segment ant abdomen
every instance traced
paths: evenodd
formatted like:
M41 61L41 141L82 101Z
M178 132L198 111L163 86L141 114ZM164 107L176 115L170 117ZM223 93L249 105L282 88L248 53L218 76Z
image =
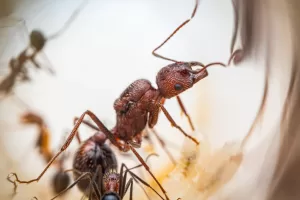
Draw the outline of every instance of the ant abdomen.
M54 176L52 179L52 183L53 187L55 193L58 194L68 187L70 183L70 178L69 174L66 173L68 172L58 171Z
M115 155L111 148L106 144L101 143L97 143L95 140L96 137L92 137L84 142L75 154L73 163L73 167L75 170L73 174L75 179L76 179L82 174L78 174L78 172L89 172L95 175L95 180L98 185L101 186L102 184L100 173L103 175L105 171L111 168L117 168L117 160ZM89 183L90 183L88 179L84 179L78 182L78 187L82 192L86 193L89 187L90 187ZM95 174L97 169L101 165L101 172Z

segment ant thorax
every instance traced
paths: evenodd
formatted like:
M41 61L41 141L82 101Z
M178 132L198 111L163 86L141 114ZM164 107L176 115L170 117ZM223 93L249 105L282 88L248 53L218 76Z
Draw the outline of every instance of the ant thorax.
M138 79L129 85L120 96L114 103L114 108L116 112L117 116L117 122L116 126L113 131L115 135L119 138L125 141L131 140L143 131L147 124L148 120L148 114L153 110L153 106L159 96L158 92L153 86L152 88L151 82L145 79Z
M116 170L117 169L110 169L104 174L103 179L103 184L105 193L111 193L109 192L118 193L119 191L119 187L120 181L119 183L120 177L120 176Z

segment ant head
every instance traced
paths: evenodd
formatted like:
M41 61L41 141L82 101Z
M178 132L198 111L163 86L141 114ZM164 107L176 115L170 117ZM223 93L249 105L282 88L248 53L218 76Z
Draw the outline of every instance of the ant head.
M200 80L207 76L208 74L206 70L192 70L191 65L191 63L187 62L177 62L169 65L161 69L158 73L156 77L156 82L158 86L158 89L161 95L165 98L171 98L178 95L191 87Z
M119 184L120 176L115 169L108 169L110 170L106 171L103 177L103 179L104 191L108 192L112 192L117 193L119 192Z
M25 114L21 116L21 122L27 124L33 124L33 123L41 125L42 123L43 125L43 119L39 116L37 114L30 112L29 112L25 113Z
M120 200L120 197L116 194L118 193L111 192L106 194L102 197L102 199L100 200Z
M30 45L36 49L38 51L40 51L44 46L46 42L46 39L42 32L37 30L33 30L30 35Z

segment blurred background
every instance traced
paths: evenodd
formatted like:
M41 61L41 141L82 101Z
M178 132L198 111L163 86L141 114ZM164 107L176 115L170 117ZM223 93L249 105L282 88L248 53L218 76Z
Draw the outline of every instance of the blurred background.
M37 126L20 124L20 116L29 109L40 114L46 122L51 132L51 147L58 152L66 131L72 130L74 116L78 117L87 109L93 111L109 128L113 127L116 119L113 107L114 101L131 82L140 78L146 78L155 85L156 72L171 62L154 57L151 53L180 23L189 18L194 7L194 1L142 1L126 0L101 1L89 0L83 7L82 0L23 0L0 0L0 71L2 80L9 74L9 59L17 56L29 44L29 33L34 29L42 30L46 37L52 35L62 28L75 10L82 7L78 15L61 35L49 41L37 59L41 66L52 66L56 72L54 76L43 70L37 70L28 63L28 69L32 82L16 84L13 95L2 97L0 105L0 128L1 132L0 173L1 199L10 199L14 189L5 177L11 172L16 172L22 180L32 179L38 176L46 164L35 147L38 131ZM203 168L204 172L220 164L221 168L231 162L229 157L236 154L225 148L223 144L239 144L248 133L259 110L265 90L266 71L268 76L268 100L264 112L263 121L254 128L251 137L243 150L238 150L239 155L243 155L243 160L233 171L231 176L206 197L201 189L187 186L194 183L189 178L171 179L164 183L171 198L196 199L266 199L268 189L275 167L280 141L279 127L283 105L285 101L289 83L289 68L280 68L280 66L289 66L291 57L291 44L286 4L275 5L271 4L262 5L254 1L260 6L257 12L246 12L240 6L239 13L262 13L264 8L271 8L268 17L264 16L258 23L254 19L251 34L259 45L250 47L256 51L255 56L245 56L245 60L237 66L231 64L228 68L214 67L208 69L209 76L181 95L182 99L196 126L196 131L192 132L175 99L167 100L166 107L176 122L191 134L201 140L201 148L191 151L202 151L207 163ZM230 55L230 47L234 26L234 12L231 0L202 0L200 4L195 18L175 35L159 52L165 56L184 61L197 61L208 63L217 61L226 63ZM184 137L173 127L161 113L157 126L159 134L177 160L184 160L184 150L192 148L192 143L183 143ZM35 196L39 199L49 199L54 196L50 180L55 172L55 168L51 168L39 182L28 185L20 185L14 199L30 199ZM160 156L149 161L152 171L163 181L173 169L172 164L163 150L155 143L155 150ZM126 157L117 153L119 163L125 162L129 166L135 166L138 162L134 156ZM60 199L79 199L82 195L76 187ZM71 156L66 163L66 168L72 168L72 156L79 145L74 141L69 149ZM83 139L89 138L93 132L83 126L80 130ZM268 69L266 59L272 56L272 74ZM146 198L141 191L135 189L134 196L141 198ZM204 180L202 176L193 176L199 181L194 185L201 185ZM174 189L174 184L181 187L184 193ZM198 174L200 158L194 170ZM137 150L146 158L147 153ZM270 39L273 47L268 46ZM225 152L218 155L214 152ZM216 180L223 180L217 176ZM151 195L151 199L158 198ZM212 170L211 174L218 173ZM270 55L269 49L273 50Z

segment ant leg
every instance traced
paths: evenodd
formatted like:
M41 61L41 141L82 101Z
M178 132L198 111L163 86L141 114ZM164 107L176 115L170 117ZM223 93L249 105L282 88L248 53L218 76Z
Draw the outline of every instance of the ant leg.
M166 147L165 142L163 140L158 134L156 130L157 129L151 128L150 129L153 133L155 137L156 137L159 142L161 146L168 156L173 164L176 165L177 162L175 160L173 156Z
M100 130L97 126L94 125L90 122L86 120L82 120L82 123L97 131L101 131ZM74 120L74 126L76 123L78 119L79 121L79 117L75 117Z
M99 128L96 126L92 124L86 120L82 120L82 123L85 124L91 128L97 131L99 131ZM79 135L79 133L77 130L76 137L76 138L79 144L82 142L82 141ZM74 125L73 123L74 126L79 118L77 117L75 117L73 121Z
M119 149L123 150L121 146L119 144L114 137L114 136L103 124L91 111L87 110L87 111L83 113L77 122L73 129L71 133L68 137L66 141L59 152L51 159L40 175L36 178L28 181L24 181L20 180L19 179L16 173L10 173L15 176L16 180L16 182L20 183L24 183L28 184L34 182L38 182L58 156L67 149L70 144L74 138L81 123L81 122L86 114L89 115L102 131Z
M67 191L72 188L80 181L83 179L87 179L88 178L93 187L92 187L94 191L95 192L98 199L99 200L100 200L101 196L101 194L99 190L96 182L92 179L93 177L91 173L89 172L85 172L70 185L64 190L50 200L53 200L60 196Z
M178 125L176 123L169 113L166 109L162 104L158 103L158 104L163 112L167 118L171 123L172 126L180 130L182 134L183 133L185 136L186 137L187 137L193 141L198 145L199 145L199 142L193 137L189 135Z
M128 169L126 165L124 166L126 169L124 176L125 177L126 177L128 172L132 177L135 181L137 179L138 181L144 185L149 188L154 192L162 199L164 200L164 199L155 189L142 179L138 176L135 173L131 172L132 168ZM125 195L126 191L126 189L124 193L123 195ZM166 198L168 199L167 195Z
M120 149L118 150L124 151L124 152L128 151L124 146L119 143L118 142L115 137L106 127L98 118L94 113L88 110L82 114L76 123L72 132L70 138L76 134L76 130L77 131L85 116L86 115L87 115L95 122L99 129L99 131L103 132L113 145L114 145Z
M194 131L195 129L189 114L187 112L180 97L178 96L176 96L176 98L183 114L187 117L192 130Z
M125 192L124 193L125 195L127 191L130 186L130 191L129 200L130 200L134 199L132 197L134 196L132 195L133 189L133 180L131 177L125 187Z
M120 171L120 184L119 193L121 197L124 197L126 193L127 190L125 186L127 174L129 172L131 172L131 170L144 166L141 164L136 166L128 169L126 165L123 162ZM137 180L136 177L132 177L135 182L140 186L149 200L151 199L145 190L140 184ZM158 156L157 154L153 153L149 155L148 155L146 159L145 160L146 163L150 157L154 155ZM149 185L150 186L146 186L149 187L158 195L163 199L156 190ZM126 168L126 170L123 177L123 169ZM140 177L137 178L141 179L143 181ZM147 182L146 184L148 185Z
M129 147L134 154L135 154L138 159L148 172L158 185L159 186L161 190L164 194L167 200L169 200L169 196L168 198L167 193L165 190L159 182L155 176L154 176L149 167L142 158L136 150L130 145L129 146ZM143 184L149 185L146 182ZM149 186L151 187L150 184Z
M14 198L17 193L17 186L16 182L11 180L10 178L12 177L10 177L11 175L10 173L7 177L7 181L8 181L14 185L14 189L12 190L14 190L12 196L12 200Z
M188 19L185 21L173 31L169 37L165 40L157 47L152 51L152 54L156 57L166 60L174 62L178 62L176 60L165 57L156 53L157 50L159 49L169 40L183 27L195 16L198 6L199 2L199 0L196 0L195 2L195 6L191 16L190 19Z

